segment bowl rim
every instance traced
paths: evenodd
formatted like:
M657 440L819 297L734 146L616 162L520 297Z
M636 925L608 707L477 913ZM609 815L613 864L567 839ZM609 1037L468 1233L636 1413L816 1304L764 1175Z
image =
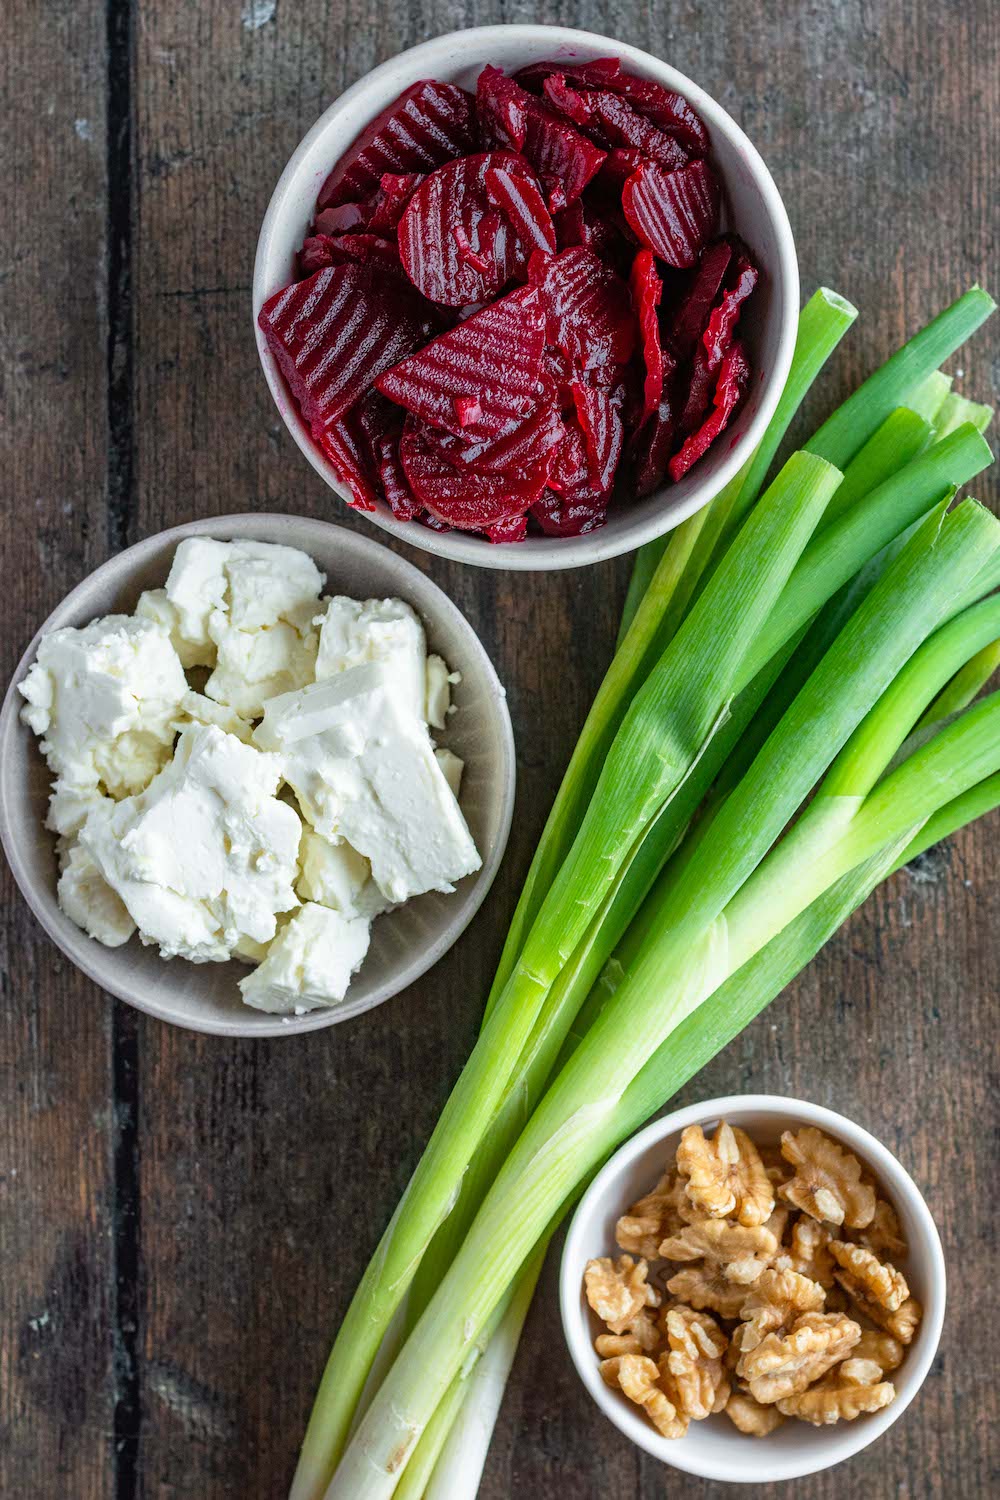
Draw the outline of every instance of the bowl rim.
M831 1109L805 1100L770 1093L725 1096L695 1103L652 1122L621 1145L593 1179L576 1208L564 1243L559 1272L560 1315L564 1336L575 1370L594 1402L623 1435L653 1457L682 1472L720 1482L758 1484L801 1478L841 1464L874 1442L903 1414L923 1385L936 1354L942 1330L947 1296L947 1272L940 1234L921 1191L896 1156L864 1127ZM833 1453L822 1444L826 1429L817 1429L815 1449L782 1465L780 1472L734 1475L729 1468L684 1453L684 1440L664 1440L643 1417L624 1408L599 1375L581 1296L582 1269L587 1257L583 1243L592 1211L612 1193L619 1178L648 1148L694 1124L708 1126L717 1120L755 1113L782 1117L793 1123L817 1126L865 1158L896 1203L903 1203L919 1224L927 1252L923 1314L917 1339L907 1352L909 1383L889 1406L845 1428L845 1442ZM764 1453L764 1445L754 1438L755 1452Z
M330 534L332 544L356 548L361 553L387 555L399 569L402 589L412 579L431 591L441 612L464 637L482 672L487 693L499 715L501 783L497 837L441 934L406 963L397 975L351 1005L350 990L340 1006L312 1010L301 1016L261 1016L251 1028L235 1012L233 1020L182 1019L162 1005L144 998L136 987L99 972L96 949L103 955L126 951L106 948L70 922L58 905L55 890L39 890L14 832L6 777L0 775L0 843L20 893L45 932L65 956L100 989L159 1021L201 1034L250 1038L289 1037L323 1030L375 1009L416 982L448 952L473 920L493 884L505 854L512 823L516 790L516 750L506 692L477 633L450 596L427 574L375 537L324 520L278 512L236 512L214 517L199 518L159 531L120 551L83 577L59 602L35 632L13 670L0 707L0 754L19 729L23 700L17 689L36 655L42 636L64 624L79 596L96 583L120 574L116 592L125 593L131 575L148 557L189 536L240 534L249 538L261 526L280 529L299 521Z
M273 243L306 160L313 148L372 86L402 70L413 75L399 81L400 89L433 68L433 59L450 47L489 56L491 41L516 37L553 53L566 46L597 54L611 50L685 96L712 128L725 136L742 157L759 190L778 248L778 265L772 269L778 290L775 316L779 323L778 351L769 378L759 391L757 411L738 442L731 446L715 474L676 505L665 505L642 522L622 531L606 527L576 538L531 538L520 544L491 546L477 536L456 530L440 534L416 523L399 521L384 507L360 514L402 541L435 555L483 568L514 571L554 571L594 564L627 553L670 532L717 496L759 444L776 409L790 369L796 339L800 294L797 256L787 210L771 174L756 147L730 114L696 82L645 50L603 34L576 28L513 22L454 31L426 40L383 61L336 98L303 136L282 171L265 212L257 242L252 281L253 336L267 385L285 426L310 465L346 504L347 492L307 432L256 320L262 304L281 287L272 283L267 271Z

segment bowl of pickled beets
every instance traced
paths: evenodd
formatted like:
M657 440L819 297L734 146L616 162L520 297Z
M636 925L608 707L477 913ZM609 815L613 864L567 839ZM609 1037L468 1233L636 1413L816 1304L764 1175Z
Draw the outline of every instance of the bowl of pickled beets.
M428 551L482 566L539 569L578 566L631 550L671 529L714 497L752 452L772 414L791 363L798 307L797 267L787 215L763 161L736 123L697 85L646 53L606 38L553 26L480 27L427 42L380 66L344 94L305 136L278 183L262 227L254 274L254 318L263 371L287 427L315 469L347 503L387 530Z

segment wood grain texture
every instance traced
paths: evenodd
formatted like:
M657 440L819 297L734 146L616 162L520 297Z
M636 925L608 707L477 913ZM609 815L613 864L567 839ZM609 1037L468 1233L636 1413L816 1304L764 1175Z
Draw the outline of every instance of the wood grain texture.
M4 522L0 538L0 612L5 680L44 615L106 554L105 451L106 408L105 23L97 8L80 17L72 4L40 5L16 1L3 9L0 50L0 301L0 468L4 476ZM115 1344L114 1182L110 1167L114 1133L110 1041L112 1016L105 1000L52 946L20 900L5 863L2 872L3 930L0 939L0 1489L7 1496L75 1496L82 1500L111 1500L114 1474Z
M255 233L278 173L305 129L342 87L397 50L454 26L541 19L615 34L668 58L719 97L762 147L791 211L806 294L823 281L857 301L863 315L806 416L827 410L913 328L974 278L995 282L998 15L989 2L771 0L467 5L441 0L373 13L357 0L122 0L66 6L19 0L0 14L4 131L2 298L6 526L2 538L4 649L8 668L44 611L109 549L191 516L255 508L302 511L358 527L296 453L258 372L248 310ZM0 1493L79 1500L275 1500L283 1494L330 1337L471 1045L503 931L544 816L610 651L629 566L624 561L577 573L526 578L466 570L410 553L464 608L508 686L519 752L519 811L504 868L485 909L452 953L410 991L366 1018L310 1039L253 1044L197 1037L120 1016L42 940L7 883L0 1204ZM686 1088L679 1103L746 1088L798 1093L848 1113L886 1140L925 1189L945 1236L954 1292L942 1350L920 1401L876 1448L843 1469L795 1485L796 1500L992 1495L997 1372L981 1326L995 1299L995 1040L1000 918L994 818L898 877L845 928L800 981ZM665 1491L704 1500L722 1489L678 1477L636 1454L592 1409L565 1356L556 1314L554 1256L535 1303L481 1492L484 1500L649 1500ZM997 399L994 332L961 354L965 390ZM127 130L107 186L104 120ZM110 1438L136 1408L123 1457Z

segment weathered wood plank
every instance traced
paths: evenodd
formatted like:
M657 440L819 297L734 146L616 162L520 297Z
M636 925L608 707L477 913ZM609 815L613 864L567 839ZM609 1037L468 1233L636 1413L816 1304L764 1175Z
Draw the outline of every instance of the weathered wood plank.
M79 579L105 557L105 310L100 297L105 271L105 24L101 8L14 0L0 13L0 224L0 466L5 478L0 533L0 624L5 679L41 619ZM53 947L27 910L4 863L2 878L3 930L0 942L0 1304L0 1490L5 1494L104 1500L113 1493L113 1301L110 1060L110 1015L105 1001Z

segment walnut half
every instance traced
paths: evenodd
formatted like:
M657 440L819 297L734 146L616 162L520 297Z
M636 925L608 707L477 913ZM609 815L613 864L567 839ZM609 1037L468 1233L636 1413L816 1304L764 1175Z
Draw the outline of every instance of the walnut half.
M861 1228L871 1223L875 1215L876 1197L874 1187L862 1181L862 1166L855 1157L814 1127L805 1127L797 1132L785 1131L782 1136L782 1154L797 1169L792 1180L779 1188L779 1194L784 1200L818 1220L853 1228Z
M742 1226L764 1225L774 1210L773 1186L756 1147L746 1133L721 1120L710 1142L700 1126L690 1126L683 1132L677 1154L677 1163L680 1174L687 1179L686 1190L688 1198L707 1215L714 1218L734 1217Z

